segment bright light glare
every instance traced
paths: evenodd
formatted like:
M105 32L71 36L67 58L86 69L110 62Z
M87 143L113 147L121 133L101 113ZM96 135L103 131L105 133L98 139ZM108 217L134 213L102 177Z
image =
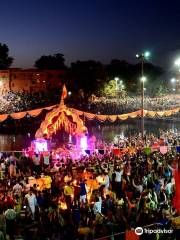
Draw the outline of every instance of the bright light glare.
M139 58L139 54L136 54L136 58Z
M71 96L72 92L70 91L69 90L68 95Z
M141 81L144 82L148 79L144 76L142 78L141 76Z
M173 77L171 80L172 83L175 83L176 81L175 77L174 79Z
M38 152L48 151L47 141L45 140L34 140L35 147L35 151Z
M87 138L88 137L84 136L82 138L81 136L80 142L80 146L82 150L86 150L87 148Z
M175 87L174 89L173 87L173 91L176 91Z
M175 65L179 67L180 65L180 58L176 59L174 63L175 63Z
M119 77L115 77L115 81L118 81L119 79Z
M144 54L144 55L147 59L150 55L150 52L148 51L147 50Z

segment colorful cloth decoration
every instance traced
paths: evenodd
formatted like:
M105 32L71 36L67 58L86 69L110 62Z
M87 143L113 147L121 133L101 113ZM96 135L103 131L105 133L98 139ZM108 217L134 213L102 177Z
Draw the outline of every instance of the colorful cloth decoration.
M160 146L160 151L162 154L166 154L168 151L168 147L166 146Z
M145 146L144 151L146 154L146 155L150 155L151 151L151 147L146 147Z
M176 152L179 153L180 153L180 146L176 146Z
M113 149L113 151L114 155L119 156L120 154L120 149L116 148L117 149Z

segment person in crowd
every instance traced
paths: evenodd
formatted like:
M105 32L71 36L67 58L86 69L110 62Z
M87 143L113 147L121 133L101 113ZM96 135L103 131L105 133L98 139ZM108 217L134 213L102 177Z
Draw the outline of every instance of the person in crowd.
M73 193L73 188L70 183L71 182L67 182L67 185L64 186L64 195L67 207L69 210L71 207Z
M12 205L9 205L7 208L6 212L5 210L6 224L6 231L10 238L10 239L14 239L15 231L15 227L16 213L14 209L13 210Z
M16 195L21 196L22 192L23 192L23 188L19 183L18 181L13 187L13 194Z
M26 205L30 211L32 218L32 220L35 220L35 212L37 204L37 201L36 196L33 192L33 189L30 189L29 193L25 195L25 199Z
M80 180L80 201L81 203L85 203L87 198L87 190L86 181L84 180Z
M94 205L93 209L95 216L97 214L101 214L102 208L102 200L100 196L96 196Z
M0 231L2 236L0 237L3 239L7 238L6 237L6 217L2 207L0 207Z

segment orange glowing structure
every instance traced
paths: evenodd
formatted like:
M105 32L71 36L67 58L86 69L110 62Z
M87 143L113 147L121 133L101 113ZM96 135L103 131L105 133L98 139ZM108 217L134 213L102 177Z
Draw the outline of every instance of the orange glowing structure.
M79 136L87 132L87 128L86 128L82 119L73 111L64 104L64 99L66 98L66 94L64 92L66 89L64 85L63 90L63 91L61 98L61 101L58 107L55 108L50 112L46 115L45 120L41 123L40 127L36 132L35 137L38 138L42 138L45 133L48 137L49 137L56 133L59 130L63 129L68 133L72 135L73 134L77 136Z

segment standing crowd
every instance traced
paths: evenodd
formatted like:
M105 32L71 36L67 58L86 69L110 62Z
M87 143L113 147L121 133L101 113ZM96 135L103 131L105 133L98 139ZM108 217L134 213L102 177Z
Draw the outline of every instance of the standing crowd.
M65 240L72 239L96 239L117 233L122 233L122 239L125 239L123 233L127 230L151 224L155 227L157 223L167 229L172 229L174 238L169 239L177 239L176 234L180 226L179 210L176 207L174 201L176 189L174 174L180 159L180 156L173 146L179 144L179 139L174 138L171 142L171 149L165 154L155 151L149 154L145 153L143 147L135 146L135 140L126 142L126 148L131 150L123 151L119 154L115 155L108 149L104 150L104 154L94 153L80 157L80 159L72 159L68 157L54 158L52 154L46 155L35 153L29 156L23 155L18 157L11 154L1 153L0 168L0 239L14 239L18 236L23 236L23 239L60 239Z

